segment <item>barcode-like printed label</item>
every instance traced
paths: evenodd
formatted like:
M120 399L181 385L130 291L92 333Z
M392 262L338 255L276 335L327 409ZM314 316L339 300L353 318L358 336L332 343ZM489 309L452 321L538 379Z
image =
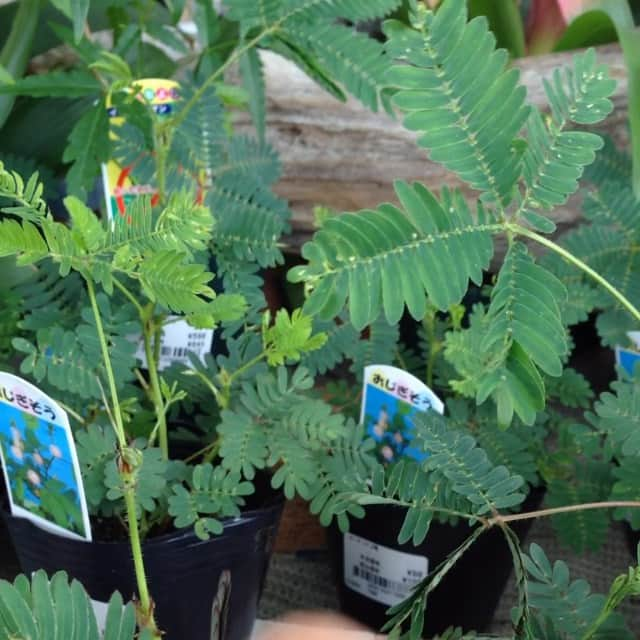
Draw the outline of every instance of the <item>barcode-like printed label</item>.
M190 326L186 321L175 316L169 316L163 329L158 368L161 370L176 362L188 366L192 366L189 356L190 352L203 361L206 354L211 352L213 333L213 329L200 329ZM142 363L142 367L147 367L146 357L142 340L139 336L130 338L138 341L136 356Z
M344 534L344 579L346 586L357 592L383 604L391 606L401 602L409 596L412 590L428 573L428 559L423 556L401 552L352 534Z

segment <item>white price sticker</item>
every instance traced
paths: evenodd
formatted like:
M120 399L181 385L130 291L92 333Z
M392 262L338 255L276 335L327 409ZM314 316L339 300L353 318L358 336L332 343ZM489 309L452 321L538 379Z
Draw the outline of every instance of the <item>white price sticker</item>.
M192 352L203 362L204 356L211 351L214 329L200 329L192 327L187 321L171 315L167 320L163 328L158 366L159 371L176 362L191 366L187 353ZM138 348L135 356L142 362L142 367L147 368L147 362L142 340L138 337Z
M428 560L425 556L403 553L347 532L344 536L344 583L351 589L376 601L389 606L398 604L409 596L412 590L428 573Z

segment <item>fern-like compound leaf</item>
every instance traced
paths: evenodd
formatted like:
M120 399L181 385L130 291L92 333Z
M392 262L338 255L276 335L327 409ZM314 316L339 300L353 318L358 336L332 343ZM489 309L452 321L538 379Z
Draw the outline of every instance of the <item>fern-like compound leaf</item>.
M479 515L516 506L523 501L525 495L518 490L524 485L524 480L521 476L512 474L506 467L492 465L485 451L478 447L474 438L463 431L450 427L443 417L430 413L414 417L416 438L422 449L430 454L424 464L426 470L440 469L451 484L452 490L470 501L475 512Z
M107 161L110 157L111 145L109 137L109 121L105 105L101 102L88 110L74 126L69 136L69 140L63 154L63 161L73 163L67 175L67 184L69 192L83 198L91 188L95 180L96 175L100 175L100 164Z
M353 95L371 110L376 111L379 103L379 93L385 83L385 75L388 65L382 46L379 42L348 27L329 23L319 27L315 20L302 23L287 22L286 27L288 37L294 38L301 47L313 51L324 68ZM353 56L354 49L358 51L358 57Z
M5 169L3 164L0 160L0 207L3 211L14 214L26 220L36 220L46 215L48 211L48 207L43 197L43 186L39 179L38 173L32 173L26 184L20 175L15 171Z
M492 294L492 298L488 313L490 328L485 338L484 349L489 351L497 345L500 349L504 343L511 341L519 344L540 368L550 375L559 376L562 371L562 358L567 354L568 348L566 334L560 314L560 306L567 296L566 290L560 281L542 267L536 264L528 254L525 246L519 243L514 243L509 250Z
M263 267L272 266L283 261L279 243L281 235L289 229L288 220L290 214L285 202L266 189L260 188L247 192L244 176L224 173L211 186L208 190L206 201L212 212L216 223L214 239L214 246L218 249L229 252L238 260L256 261Z
M603 146L597 154L594 162L585 169L584 178L595 185L601 185L608 181L614 181L623 184L627 183L631 180L632 174L631 159L627 154L619 151L610 136L603 135Z
M559 478L553 479L548 483L544 504L551 508L569 505L604 501L609 497L611 490L611 475L608 463L591 460L586 463L577 465L574 479ZM552 522L557 535L564 545L568 546L578 553L599 550L606 540L609 532L609 514L604 510L586 510L554 516Z
M194 467L191 476L186 483L186 487L182 484L172 485L173 492L169 499L169 513L174 517L176 527L187 527L193 525L196 533L201 539L208 539L211 534L220 534L224 527L222 519L228 517L236 517L240 515L240 506L244 506L244 497L253 493L254 489L251 483L242 481L237 474L230 473L222 467L214 467L210 464L202 464Z
M617 466L612 467L612 471L615 481L613 485L610 497L612 500L635 501L640 501L640 457L636 456L628 456L622 458ZM640 509L628 508L616 508L614 511L614 518L618 520L626 520L635 531L640 530Z
M495 40L484 17L478 17L467 23L467 10L465 0L450 0L443 4L437 13L427 12L418 31L397 21L386 22L385 30L389 38L388 53L407 63L392 67L388 75L388 83L397 91L392 102L405 114L404 127L419 133L418 144L428 149L432 160L440 163L457 174L474 188L487 192L494 201L505 204L509 201L520 172L520 161L511 144L529 115L525 103L525 89L518 85L518 70L506 70L508 55L504 50L494 51Z
M351 357L355 346L359 346L359 334L350 323L344 322L339 324L333 321L316 321L313 325L315 333L323 333L327 338L325 344L319 349L306 353L301 360L301 364L310 371L312 375L325 373L331 370L346 358Z
M605 604L606 599L604 595L591 593L591 588L585 580L571 580L569 569L563 561L557 561L552 565L539 545L532 543L529 548L529 555L524 555L525 565L529 576L528 585L530 605L535 612L550 621L557 635L551 636L569 639L582 637L596 619ZM616 613L610 616L600 628L599 632L604 637L618 638L626 640L633 638L620 615ZM610 632L609 636L604 635L606 629Z
M36 225L28 221L20 222L16 220L8 219L0 220L0 257L9 256L16 256L18 264L23 265L35 263L47 256L48 252L48 247Z
M640 381L637 377L632 381L622 381L614 382L611 386L613 393L609 392L602 393L594 408L597 415L595 422L600 432L611 438L612 442L624 456L640 456Z
M569 195L576 191L585 166L593 162L596 156L595 152L602 147L602 140L598 135L588 132L566 130L569 124L593 124L603 119L614 109L609 97L613 92L616 84L609 76L605 66L597 64L595 51L591 49L584 53L574 56L572 67L554 70L550 79L543 82L551 110L551 119L546 123L538 110L533 110L527 123L528 137L528 146L523 158L523 169L527 192L522 212L527 219L528 208L550 208L565 203Z
M304 245L302 252L309 264L291 270L289 277L294 281L306 281L314 288L306 303L307 312L329 320L338 314L347 298L352 323L358 330L374 321L383 309L388 322L396 323L402 315L405 304L414 318L421 319L426 311L425 292L433 304L443 310L460 301L466 291L469 279L480 285L483 271L488 267L493 251L491 232L496 228L481 206L478 211L478 221L474 220L461 194L444 192L440 203L423 185L397 182L395 188L404 209L388 205L354 214L345 214L328 219L311 242Z
M22 574L12 584L4 580L0 581L0 638L38 638L45 639L64 638L68 640L134 640L137 636L135 607L132 603L124 603L121 595L117 592L110 597L106 614L104 630L100 633L89 596L79 582L70 580L66 573L60 571L49 577L40 569L28 579Z
M251 480L255 477L255 470L265 468L268 454L268 433L264 426L260 424L251 416L245 412L239 411L223 411L221 415L221 422L218 426L218 432L222 440L219 454L222 459L222 466L233 473L241 473L246 479Z
M212 274L206 271L206 267L200 264L186 262L184 253L176 251L166 250L157 252L141 263L138 271L140 282L145 293L151 300L156 301L175 312L182 313L206 313L207 309L205 299L213 299L216 295L209 285L212 279Z

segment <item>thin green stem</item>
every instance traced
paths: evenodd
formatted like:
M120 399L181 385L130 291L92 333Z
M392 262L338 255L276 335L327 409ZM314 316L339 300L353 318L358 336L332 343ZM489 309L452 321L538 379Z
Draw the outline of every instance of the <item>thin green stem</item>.
M96 297L95 288L92 281L88 278L86 278L88 296L90 301L95 322L102 354L103 363L105 368L113 412L113 425L118 441L120 448L126 447L126 437L114 374L109 353L108 346Z
M156 327L151 318L148 322L143 323L143 342L149 376L151 399L153 403L157 422L156 426L159 444L164 459L169 460L168 437L168 433L164 402L161 389L157 368L156 347L160 342L158 333L162 329Z
M154 638L158 639L161 637L156 626L147 583L137 518L137 513L135 501L135 488L131 487L125 491L125 498L130 546L134 562L136 580L143 617L143 626L151 632ZM90 301L94 317L110 392L113 411L112 416L112 422L118 440L118 444L121 452L125 450L127 445L126 436L114 375L105 334L97 302L94 285L90 279L86 278L88 296Z
M188 464L192 462L201 456L208 456L212 451L214 452L213 456L214 458L216 454L219 449L220 445L219 439L217 439L213 442L208 444L184 459L184 463Z
M161 640L161 635L156 625L153 612L153 608L148 588L142 552L139 527L136 513L135 494L135 489L131 488L126 491L124 496L127 511L128 523L128 529L136 579L139 599L139 605L141 612L141 626L151 632L154 639Z
M551 240L537 233L519 225L511 223L506 227L516 234L529 238L550 249L581 270L590 277L600 286L610 293L639 323L640 321L640 310L633 305L621 292L587 264Z
M224 63L213 72L202 84L173 120L169 123L173 131L184 121L191 110L198 102L207 89L234 63L246 52L258 44L263 38L277 30L279 23L262 31L253 38L237 49L226 59Z
M497 525L501 526L505 523L542 517L547 517L567 513L579 511L612 508L640 508L640 501L604 501L598 502L569 505L528 512L503 515L499 514L487 520L487 524L489 527Z
M135 297L119 280L114 277L112 277L113 282L116 288L120 290L125 296L134 306L138 312L138 314L142 317L144 313L143 308Z
M402 500L394 498L376 496L368 493L354 493L349 494L349 498L353 499L363 506L381 504L385 504L409 508L417 508L416 502ZM420 509L436 514L446 515L452 517L459 517L466 520L480 522L485 528L489 526L489 521L487 518L469 513L431 505L422 505Z
M257 364L264 359L267 355L267 353L263 351L263 352L246 363L230 374L229 375L226 382L225 387L230 387L235 379Z

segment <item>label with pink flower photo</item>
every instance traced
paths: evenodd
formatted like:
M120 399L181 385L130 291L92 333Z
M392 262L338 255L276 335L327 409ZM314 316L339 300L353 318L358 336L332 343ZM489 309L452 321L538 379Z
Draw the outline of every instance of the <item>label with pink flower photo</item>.
M397 460L404 455L419 461L425 459L429 454L412 445L414 435L411 419L415 414L433 411L442 414L444 410L444 405L431 389L414 376L401 369L386 365L370 365L364 369L364 384L361 414L361 421L365 426L366 433L377 443L377 453L381 462L389 463Z
M12 374L0 372L0 457L10 503L11 512L14 516L27 518L43 528L63 536L90 541L91 532L85 495L75 445L66 412L52 399L32 384Z

